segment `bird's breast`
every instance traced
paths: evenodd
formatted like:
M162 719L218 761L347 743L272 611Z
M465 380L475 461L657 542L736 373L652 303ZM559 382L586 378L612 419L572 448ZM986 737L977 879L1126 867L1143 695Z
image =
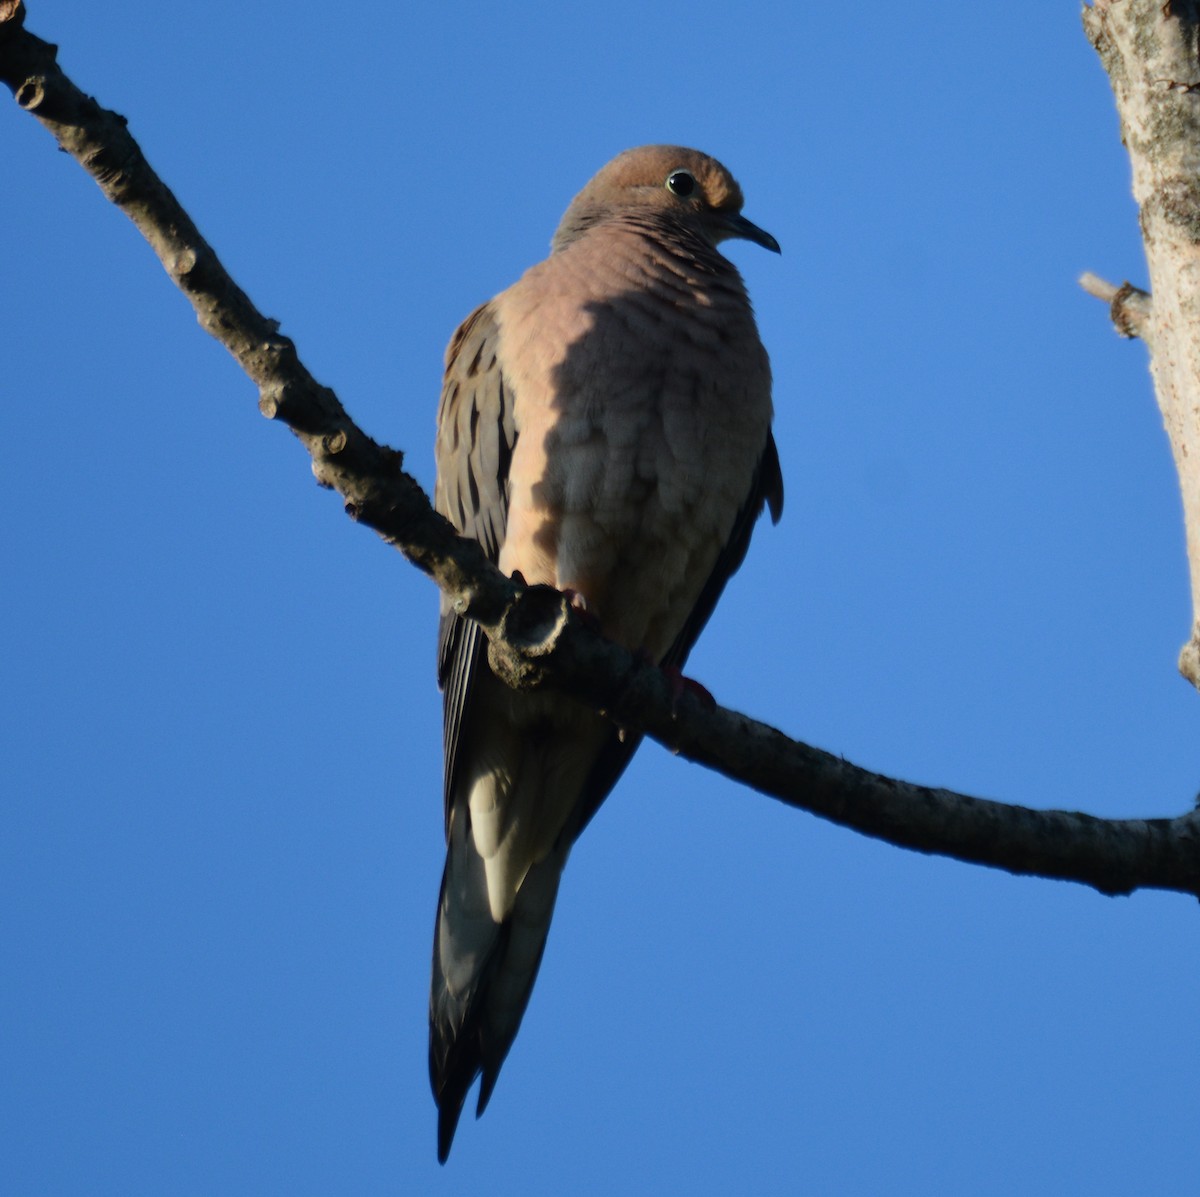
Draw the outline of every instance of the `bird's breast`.
M542 262L496 300L500 330L499 356L513 394L517 441L510 466L508 523L499 563L504 571L579 592L611 638L658 658L669 648L698 596L746 498L768 433L771 414L769 366L736 271L705 280L647 257L642 244L627 245L625 257L611 248L601 263L580 252L586 240Z

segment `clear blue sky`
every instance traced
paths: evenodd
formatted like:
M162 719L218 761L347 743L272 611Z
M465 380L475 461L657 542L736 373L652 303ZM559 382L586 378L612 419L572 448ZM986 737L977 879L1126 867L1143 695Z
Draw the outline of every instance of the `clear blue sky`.
M133 229L35 123L9 105L0 113L3 463L3 795L0 811L0 1191L15 1194L917 1194L1189 1195L1197 1192L1200 995L1197 904L1172 894L1121 898L917 856L823 824L647 746L576 850L531 1008L485 1119L464 1118L448 1168L437 1167L425 1061L428 960L442 849L434 588L315 486L292 436L258 416L253 388L195 320ZM1179 498L1141 344L1122 342L1074 280L1082 270L1146 281L1110 89L1070 3L809 4L405 5L31 1L29 18L81 87L120 112L237 278L360 422L429 483L442 350L458 320L540 257L569 198L609 156L639 142L682 141L717 155L743 182L749 216L780 238L783 258L735 244L773 360L788 507L779 529L764 526L689 669L723 701L876 770L1007 800L1129 817L1182 812L1200 787L1200 698L1174 671L1190 617Z

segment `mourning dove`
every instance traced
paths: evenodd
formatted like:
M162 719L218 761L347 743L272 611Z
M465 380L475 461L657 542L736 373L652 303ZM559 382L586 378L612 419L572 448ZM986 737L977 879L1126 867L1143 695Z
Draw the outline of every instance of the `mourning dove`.
M463 535L476 539L504 573L567 591L609 638L673 671L679 670L747 549L753 525L766 504L776 522L782 510L782 479L771 427L770 370L742 278L716 247L725 239L744 238L778 253L776 240L741 215L742 190L721 163L693 149L649 146L627 151L605 166L572 202L555 233L550 256L465 320L450 342L438 419L436 506ZM457 617L442 601L438 680L444 692L445 828L448 848L436 921L430 1008L430 1074L439 1111L438 1156L445 1162L468 1089L482 1073L477 1114L482 1114L519 1026L539 967L564 866L573 843L620 776L640 740L560 694L514 693L491 674L479 626Z

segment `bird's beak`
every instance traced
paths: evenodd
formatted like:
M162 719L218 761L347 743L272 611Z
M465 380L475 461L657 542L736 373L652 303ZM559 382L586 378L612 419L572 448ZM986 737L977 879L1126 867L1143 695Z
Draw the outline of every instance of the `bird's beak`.
M721 222L722 230L727 237L749 240L772 252L781 253L781 249L776 239L770 234L738 213L723 216Z

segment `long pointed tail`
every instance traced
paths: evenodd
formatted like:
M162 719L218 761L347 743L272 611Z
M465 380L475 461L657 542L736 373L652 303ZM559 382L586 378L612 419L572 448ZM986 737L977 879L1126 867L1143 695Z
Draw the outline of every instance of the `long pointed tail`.
M498 924L491 915L483 864L462 819L449 844L435 929L430 1004L430 1079L438 1109L438 1159L445 1163L468 1092L476 1077L482 1075L476 1117L485 1109L505 1058L518 1031L541 961L568 848L557 848L530 869L520 887L510 915Z

